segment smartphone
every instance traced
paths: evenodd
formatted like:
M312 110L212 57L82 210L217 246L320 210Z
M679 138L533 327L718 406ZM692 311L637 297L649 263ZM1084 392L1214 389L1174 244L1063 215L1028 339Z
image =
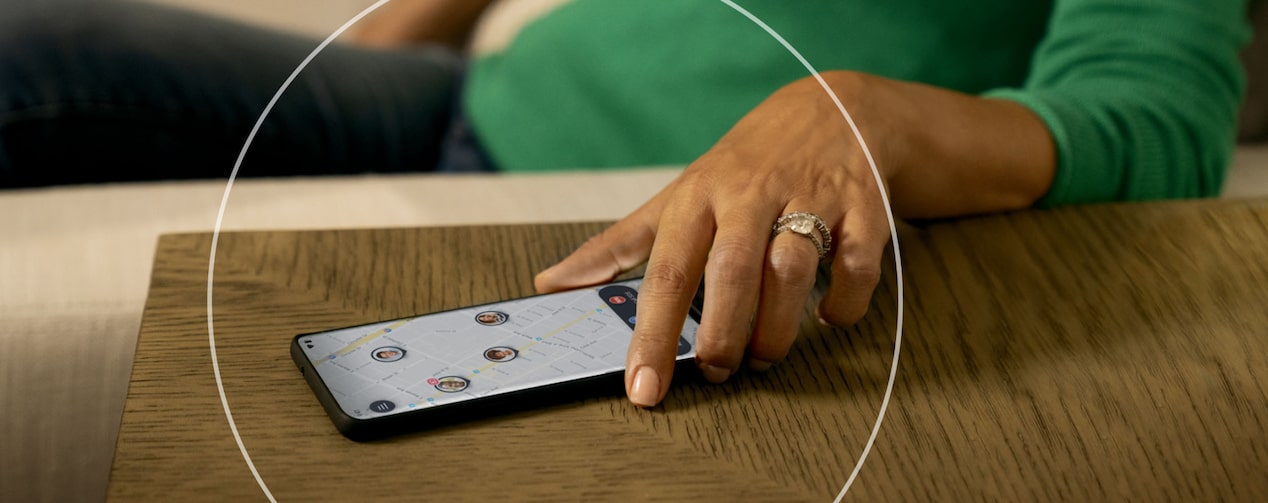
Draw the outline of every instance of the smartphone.
M635 324L641 277L595 287L535 296L340 329L298 335L292 339L291 355L338 430L349 439L361 441L589 396L597 390L621 390L627 352ZM698 292L682 329L677 348L678 363L689 362L693 356L703 294Z

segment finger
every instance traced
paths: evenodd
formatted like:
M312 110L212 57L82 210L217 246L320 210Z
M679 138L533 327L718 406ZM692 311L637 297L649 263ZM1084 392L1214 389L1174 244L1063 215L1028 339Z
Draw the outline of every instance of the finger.
M700 326L697 332L696 362L705 378L714 383L724 382L740 367L749 338L751 320L755 311L762 282L762 274L770 233L770 224L779 208L763 209L752 204L741 204L737 209L725 212L718 225L718 230L708 257L704 279L707 291Z
M541 293L563 290L606 282L646 261L656 235L656 224L659 219L666 189L629 215L588 240L562 261L540 272L534 280L536 290Z
M880 280L882 255L890 238L888 221L878 197L863 199L871 203L856 205L848 211L838 233L838 242L831 267L831 282L828 291L818 306L818 318L831 325L841 327L856 324L866 313L874 291Z
M675 199L682 203L669 205L663 212L657 234L674 238L656 240L651 252L643 282L640 289L636 315L637 321L627 357L626 387L629 398L637 406L652 407L662 400L672 376L678 342L689 307L700 282L714 229L710 210L699 202L704 198L689 195L699 191L687 191L686 196Z
M750 368L763 371L772 364L784 359L797 336L798 330L804 316L805 304L813 288L819 260L818 250L811 239L786 230L772 238L764 268L761 293L754 326L754 332L749 346ZM808 207L805 203L795 202L790 204L784 214ZM829 222L839 219L839 214L816 213Z

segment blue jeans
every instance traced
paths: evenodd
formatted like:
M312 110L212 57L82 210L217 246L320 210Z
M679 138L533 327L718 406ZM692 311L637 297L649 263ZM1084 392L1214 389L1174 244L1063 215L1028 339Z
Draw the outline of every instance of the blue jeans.
M319 41L138 2L34 3L6 4L0 15L0 188L79 183L227 177L251 128L278 87ZM263 124L244 161L240 176L274 176L384 172L489 170L490 165L457 112L463 60L453 51L437 47L379 50L333 44L321 52L286 91Z

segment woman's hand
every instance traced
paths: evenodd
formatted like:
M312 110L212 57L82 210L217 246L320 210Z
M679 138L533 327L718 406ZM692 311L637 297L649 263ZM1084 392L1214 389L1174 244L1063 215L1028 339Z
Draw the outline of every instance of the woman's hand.
M696 362L707 380L723 383L744 364L761 371L785 358L797 335L805 302L813 288L820 254L810 239L789 231L772 236L772 226L781 215L804 211L819 216L831 230L831 284L817 311L821 321L838 326L852 325L864 315L881 274L881 259L890 235L881 190L895 191L895 209L910 216L927 217L1025 207L1045 192L1051 178L1052 148L1042 124L1020 106L846 72L823 74L858 124L876 160L883 188L879 187L857 140L827 93L814 79L803 79L777 91L738 122L717 144L647 203L535 278L538 291L546 292L605 282L647 261L646 273L640 290L637 323L627 359L626 389L633 404L654 407L666 393L673 371L677 341L702 275L707 293L698 334ZM966 135L954 132L929 140L928 127L950 126L989 116L999 121L971 136L977 139L934 158L946 142ZM1026 163L1019 160L1018 144L1032 156L1030 175L1016 176ZM999 141L981 136L1002 133L1015 144L1005 148L988 148ZM900 191L935 200L923 201L897 197ZM975 155L945 156L969 153L975 146L988 149ZM960 193L968 185L981 190L977 195Z

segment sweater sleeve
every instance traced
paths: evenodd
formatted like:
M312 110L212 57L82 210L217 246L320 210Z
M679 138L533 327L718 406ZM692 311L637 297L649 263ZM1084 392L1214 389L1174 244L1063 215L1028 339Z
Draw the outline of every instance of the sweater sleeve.
M1057 172L1050 191L1037 205L1043 206L1104 201L1206 196L1218 194L1235 145L1237 110L1246 88L1238 56L1239 49L1249 38L1244 0L1056 0L1047 33L1032 58L1030 72L1022 88L989 90L984 97L1013 100L1031 109L1047 126L1057 148Z

